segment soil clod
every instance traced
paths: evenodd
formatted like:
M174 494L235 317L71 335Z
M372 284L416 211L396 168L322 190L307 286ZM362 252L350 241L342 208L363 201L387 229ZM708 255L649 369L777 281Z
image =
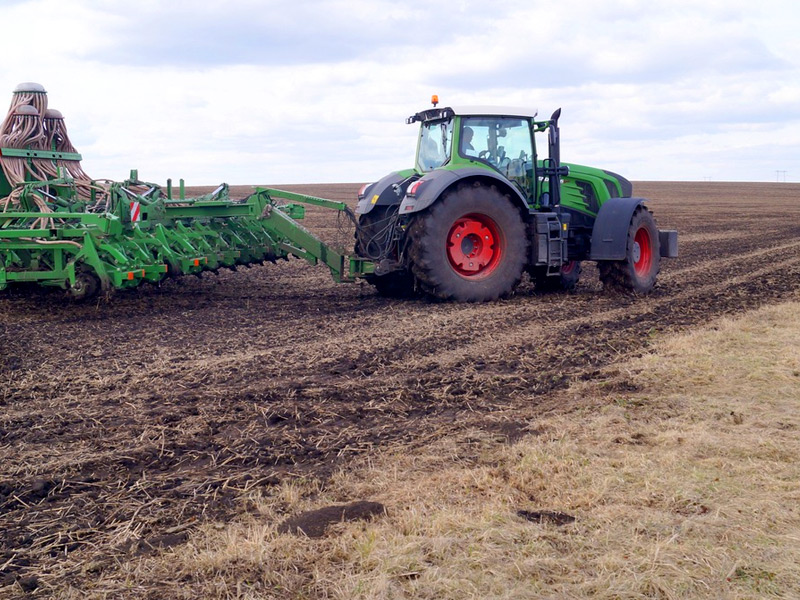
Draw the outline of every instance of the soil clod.
M300 535L305 535L311 538L318 538L324 535L329 525L339 522L366 520L378 515L385 514L386 510L383 504L377 502L363 501L358 501L345 505L334 505L298 514L282 522L278 527L278 533L292 533Z
M23 591L30 593L37 589L39 585L39 579L35 576L25 576L17 580L17 583Z
M544 524L553 524L559 526L570 524L575 522L576 518L566 513L554 511L536 511L518 510L517 515L529 521Z

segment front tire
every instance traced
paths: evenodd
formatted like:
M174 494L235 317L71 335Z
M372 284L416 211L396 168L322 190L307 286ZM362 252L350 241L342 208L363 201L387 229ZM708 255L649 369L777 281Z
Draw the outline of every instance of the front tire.
M440 299L473 302L489 301L511 294L518 284L527 261L528 243L525 227L519 212L509 199L493 187L477 184L463 185L450 192L424 212L418 214L409 228L411 268L419 287L428 294Z
M638 294L647 294L653 289L660 267L660 247L658 230L652 213L643 206L639 206L634 213L628 230L626 252L626 259L619 261L602 261L598 263L600 278L605 288L612 290Z

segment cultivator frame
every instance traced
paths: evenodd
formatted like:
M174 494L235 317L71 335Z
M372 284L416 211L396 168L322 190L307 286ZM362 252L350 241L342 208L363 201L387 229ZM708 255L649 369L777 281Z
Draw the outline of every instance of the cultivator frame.
M143 282L157 283L170 276L178 276L271 261L293 255L314 264L326 264L337 282L352 281L374 270L371 261L337 252L296 222L304 217L305 210L301 203L337 210L352 218L352 213L345 203L269 188L259 188L245 200L230 200L227 184L223 184L210 194L194 198L172 197L170 183L166 193L159 185L139 181L137 171L132 171L129 180L108 186L108 211L87 212L95 200L81 201L74 190L74 181L69 178L24 183L18 195L21 210L0 211L0 290L15 282L30 282L67 289L76 298L90 297L99 292L135 287ZM34 211L33 196L48 203L51 212ZM28 158L50 159L50 154L41 152ZM3 148L0 152L7 157L9 149Z
M14 283L29 282L66 289L74 298L89 298L98 293L137 286L143 282L158 283L165 278L272 261L292 255L329 268L336 282L352 281L374 271L373 262L336 251L296 222L304 217L304 203L340 211L355 225L355 215L345 203L262 187L243 200L230 199L227 183L206 195L188 199L181 179L178 198L174 198L171 180L165 187L140 180L135 169L124 182L91 179L81 168L81 156L70 142L61 112L48 108L47 92L37 83L22 83L14 91L8 113L0 126L0 291Z

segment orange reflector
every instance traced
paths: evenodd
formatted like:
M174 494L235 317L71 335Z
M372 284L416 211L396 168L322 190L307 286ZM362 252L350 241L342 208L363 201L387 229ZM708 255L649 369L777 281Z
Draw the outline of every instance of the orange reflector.
M194 266L199 266L200 263L199 259L194 259Z
M134 273L132 272L128 272L127 277L128 280L133 280L134 278Z
M142 269L141 272L141 276L144 277L145 275L145 269Z
M164 264L166 265L163 265L163 270L165 273L168 272L168 265Z

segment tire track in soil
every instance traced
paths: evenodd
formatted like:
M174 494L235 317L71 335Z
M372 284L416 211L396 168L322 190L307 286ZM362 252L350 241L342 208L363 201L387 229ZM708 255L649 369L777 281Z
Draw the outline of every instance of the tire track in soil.
M754 280L766 278L770 275L795 266L800 254L800 240L709 261L694 266L666 272L661 276L659 292L649 298L619 306L618 299L603 298L599 305L612 304L611 308L596 307L594 311L582 317L563 319L559 307L551 311L540 311L535 320L522 318L528 307L525 301L507 305L508 310L489 319L480 321L480 329L494 328L510 321L516 324L502 336L480 341L478 347L483 355L493 356L502 352L530 350L550 339L559 338L571 330L584 327L589 322L602 323L604 328L614 328L614 322L638 320L641 324L648 323L652 328L680 320L684 326L705 321L702 314L693 319L678 319L678 315L695 313L697 304L706 305L723 290ZM465 354L472 360L479 358L466 349L475 346L473 328L457 319L441 328L440 336L450 340L448 349L420 349L418 344L403 341L390 348L382 348L374 356L380 357L378 371L380 377L388 379L412 352L417 359L427 358L421 369L433 365L452 368L462 366ZM707 273L724 269L726 273L725 278L707 283ZM770 255L769 266L754 270L750 265L762 264L755 259ZM347 358L341 365L341 369L360 367L363 374L363 365L354 365ZM660 321L642 318L649 313L658 313ZM473 317L481 312L479 308L468 310L468 317ZM771 295L775 290L758 290L758 296ZM520 338L529 341L520 345L513 341ZM796 258L782 261L782 255L790 255ZM681 279L679 286L669 286L676 279ZM467 318L466 323L477 323L477 318ZM370 356L365 356L363 362L369 363Z
M791 260L781 263L772 263L773 266L750 273L746 276L737 278L735 281L731 279L682 294L685 298L684 303L674 304L675 297L668 297L652 303L639 303L632 312L629 308L617 308L600 313L595 313L592 318L573 319L563 322L562 330L575 330L585 332L590 329L608 331L619 328L620 322L654 325L664 317L665 311L660 309L666 304L673 305L680 312L685 312L688 305L694 306L698 304L697 297L717 297L716 292L734 283L738 284L747 283L749 279L757 279L768 273L773 269L781 269L796 266L796 260ZM597 357L603 356L608 357L608 352L599 352L590 347L590 352L596 359L588 363L590 367L603 363ZM538 344L539 339L534 336L528 345L512 347L512 349L521 353ZM604 343L617 352L614 342L619 341L607 336L598 336ZM566 355L559 366L573 366L577 362ZM556 386L544 384L537 389L543 392L551 390ZM449 363L451 367L463 366L458 360L443 361ZM688 317L683 320L689 324L693 323L693 318ZM506 383L496 391L502 391L510 385ZM340 387L351 388L351 386L343 386L334 384L333 388ZM496 345L504 345L506 340L502 339ZM530 393L532 387L526 386L525 392ZM642 314L646 314L650 318L642 320ZM797 244L788 244L787 248L793 248ZM305 418L307 422L319 417ZM303 424L300 419L295 419L296 423ZM595 321L593 326L588 325L589 321ZM355 394L354 390L349 389L350 394ZM540 373L547 375L547 371L540 371ZM351 401L358 398L351 395ZM529 381L527 372L524 377ZM388 371L393 365L387 365ZM616 327L609 326L616 322ZM704 311L699 318L703 318Z
M620 357L622 353L637 353L645 347L651 334L701 324L720 314L730 314L757 307L764 303L791 297L797 292L800 272L800 243L786 244L782 249L792 251L793 257L785 260L774 260L767 266L759 269L729 274L725 279L692 287L681 287L676 293L645 299L635 304L594 312L587 316L563 320L550 317L547 324L523 325L514 329L512 339L525 338L525 343L510 343L507 336L482 342L480 349L483 355L497 355L503 348L506 354L521 356L539 356L516 373L508 373L506 361L481 360L483 371L511 375L501 384L493 387L489 392L507 397L511 402L534 391L547 393ZM425 371L434 366L443 367L452 374L446 377L435 376L443 383L454 385L462 378L477 357L471 356L465 360L463 347L427 354L419 369ZM385 384L392 381L399 387L403 385L402 378L393 377L392 373L397 371L398 361L382 365L376 376ZM762 282L777 273L789 278L775 281L765 290ZM560 341L554 349L548 342L554 339ZM570 340L582 340L581 344L563 343ZM735 287L736 293L721 293Z
M81 569L100 553L109 563L136 555L147 541L172 534L179 543L182 526L247 510L236 501L245 490L264 489L300 472L322 477L352 458L390 444L423 445L428 438L470 427L495 427L496 414L531 419L550 394L577 379L596 376L599 368L646 350L652 334L680 330L769 303L797 297L800 276L796 221L770 221L756 213L743 216L741 208L754 205L751 197L691 205L688 218L685 196L672 200L671 184L663 184L664 208L653 203L660 222L677 223L682 233L727 236L684 244L680 260L665 264L658 289L648 298L611 297L601 294L596 280L583 281L578 294L537 296L525 285L517 297L491 305L472 306L389 301L355 288L337 287L322 273L291 263L118 297L111 306L63 309L47 295L0 297L0 318L6 358L18 354L16 363L0 362L5 389L0 399L0 564L6 564L0 585L28 572L42 573L50 586L92 577ZM769 224L770 237L753 236L746 219ZM797 212L792 196L774 209ZM21 351L21 339L35 355L35 360ZM331 236L336 228L322 227Z

